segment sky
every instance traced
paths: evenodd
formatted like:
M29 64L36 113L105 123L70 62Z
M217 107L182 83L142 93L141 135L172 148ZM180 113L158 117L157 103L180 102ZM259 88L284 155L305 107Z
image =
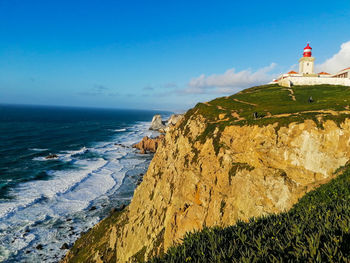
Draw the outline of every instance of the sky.
M7 104L54 105L65 106L144 109L182 111L192 107L198 102L235 93L245 88L266 83L279 75L297 67L298 61L308 41L312 47L317 69L333 73L350 65L350 1L298 1L221 1L201 1L179 0L175 1L97 0L49 0L0 0L0 103Z

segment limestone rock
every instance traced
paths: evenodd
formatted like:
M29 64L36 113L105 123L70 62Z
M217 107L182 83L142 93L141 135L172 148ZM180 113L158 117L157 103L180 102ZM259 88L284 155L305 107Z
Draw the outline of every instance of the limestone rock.
M152 119L151 125L149 129L151 130L155 130L157 131L161 129L165 129L166 127L162 120L161 115L154 115Z
M226 226L234 224L238 219L247 220L251 217L280 212L290 209L301 196L318 185L331 179L334 171L350 159L350 121L346 121L340 129L331 121L325 122L324 129L319 129L313 121L297 124L292 124L288 127L280 129L277 134L273 125L263 127L253 126L227 126L219 141L225 145L216 156L212 139L207 140L203 145L195 141L196 135L203 132L202 119L190 121L186 126L188 130L187 136L175 129L165 135L165 143L160 146L141 184L136 190L127 215L129 222L121 230L121 236L116 243L116 251L118 251L118 262L130 261L133 256L144 248L145 259L158 254L180 241L186 232L200 229L205 226Z
M132 146L135 148L139 149L141 154L144 154L149 152L154 153L155 153L158 147L158 146L164 138L164 135L160 135L154 138L150 138L147 136L146 136L138 143Z
M90 255L103 254L101 242L110 248L109 255L117 262L131 262L139 257L146 259L164 252L171 246L181 241L186 232L201 229L205 226L225 226L232 225L239 220L247 220L252 217L281 212L289 209L307 192L332 179L337 168L346 164L350 158L350 120L346 119L339 127L332 121L325 121L322 129L311 120L307 120L303 123L290 123L288 127L283 127L276 131L276 125L258 126L249 126L227 125L221 134L218 142L209 137L203 144L195 139L205 131L207 124L205 118L200 115L185 121L181 120L165 134L164 142L160 143L143 181L137 188L130 204L120 217L112 223L106 231L106 236L91 244ZM63 262L69 262L75 255L69 253ZM221 145L218 152L215 151L215 143Z
M171 125L173 126L176 125L177 122L182 119L184 115L182 114L172 114L168 120L167 119L167 124L168 126Z

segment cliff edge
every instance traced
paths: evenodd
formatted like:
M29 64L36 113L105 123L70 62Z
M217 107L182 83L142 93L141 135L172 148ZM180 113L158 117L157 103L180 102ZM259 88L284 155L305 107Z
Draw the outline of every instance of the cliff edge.
M144 261L156 255L162 254L172 245L180 243L186 232L201 229L206 226L226 226L235 224L239 220L247 220L252 217L281 212L289 209L306 193L318 186L332 180L336 169L346 164L350 158L350 127L349 112L350 91L348 87L323 85L302 87L284 88L273 85L266 85L245 90L232 96L215 99L207 103L199 103L185 115L175 126L171 127L159 145L156 153L142 182L136 190L130 205L121 212L115 212L79 239L62 262L121 262ZM312 96L313 102L307 100Z

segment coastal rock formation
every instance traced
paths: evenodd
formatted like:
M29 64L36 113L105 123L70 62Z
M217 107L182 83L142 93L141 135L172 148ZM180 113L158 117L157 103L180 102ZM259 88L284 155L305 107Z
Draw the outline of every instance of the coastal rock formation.
M186 232L200 229L204 226L226 226L234 224L238 219L247 220L251 217L280 212L290 208L304 194L319 184L332 178L332 173L349 160L350 121L346 121L340 129L333 121L327 121L324 125L324 130L319 129L312 120L299 124L292 124L288 127L282 128L276 133L273 124L265 127L234 126L226 127L219 141L227 146L216 155L211 138L203 145L190 143L194 138L203 131L202 119L197 119L188 123L189 135L185 136L176 130L166 134L165 142L158 150L141 185L136 189L134 197L128 209L128 223L120 230L116 245L119 262L125 262L143 250L146 258L162 252L180 240Z
M167 126L164 130L164 132L168 132L170 128L171 127L176 125L176 123L180 121L184 116L183 114L175 114L171 115L167 121Z
M152 119L151 125L149 129L151 130L155 130L157 131L163 129L167 128L166 127L162 120L161 115L157 114L159 115L154 115Z
M304 90L297 90L295 101L291 98L288 91L271 86L260 90L256 87L232 97L226 97L207 103L199 104L187 113L176 125L171 127L159 144L156 153L142 182L135 191L134 196L130 204L121 214L115 215L114 219L107 218L93 228L93 232L103 228L104 235L96 234L79 240L63 262L74 262L78 257L90 261L100 262L101 257L112 262L124 262L143 261L165 252L169 247L180 242L186 232L201 229L205 226L227 226L235 224L239 220L247 220L252 217L281 212L289 209L307 192L335 177L335 171L350 161L350 119L348 119L347 102L342 98L344 105L339 106L339 112L325 110L325 104L320 104L322 108L316 111L317 101L313 105L313 115L306 111L309 104L297 101L311 95L311 88L305 91L305 96L300 95ZM282 110L278 110L270 105L272 95L284 100L284 104L297 105L293 114L287 113L291 109L279 106ZM242 99L265 98L264 92L268 93L268 100L246 102ZM264 118L252 119L253 112L264 113ZM91 236L95 236L93 242L88 243ZM252 96L254 92L263 94Z
M138 143L133 145L133 148L135 148L139 149L141 154L149 153L155 153L157 149L160 142L164 139L164 135L160 135L154 138L150 138L147 136L146 136Z
M238 219L247 220L251 217L288 210L304 194L320 184L330 180L334 171L339 167L346 164L350 157L349 145L350 141L350 121L346 120L339 128L333 121L325 121L323 129L318 128L314 122L309 120L299 124L293 123L286 127L282 127L276 134L275 125L261 126L229 126L225 128L219 141L226 146L221 148L218 154L215 153L213 139L208 139L203 145L192 141L205 130L203 119L198 118L188 122L183 130L177 129L178 125L165 135L165 140L161 142L141 185L136 190L132 202L118 221L123 223L113 225L105 232L109 233L111 248L116 250L116 262L126 262L140 256L145 259L163 252L172 245L180 241L186 232L200 229L204 226L226 226L234 224ZM96 248L92 253L102 253ZM187 129L187 136L183 133Z
M168 126L172 126L176 125L177 122L181 120L184 116L183 114L172 114L168 120L167 119L167 124Z
M56 154L49 154L49 155L44 158L47 159L57 159L58 157L58 155Z

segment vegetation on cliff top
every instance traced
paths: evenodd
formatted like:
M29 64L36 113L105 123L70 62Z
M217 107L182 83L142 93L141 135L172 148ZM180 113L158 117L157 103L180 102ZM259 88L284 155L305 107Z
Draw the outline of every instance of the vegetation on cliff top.
M350 262L350 168L347 168L344 173L332 181L305 195L289 212L257 218L253 218L248 222L239 221L236 225L224 228L206 228L201 231L186 235L181 245L170 248L163 257L155 258L150 261L154 263L165 262Z
M206 131L196 139L203 142L209 137L213 137L215 129L220 133L227 125L258 125L260 126L277 123L276 128L282 127L294 122L302 122L307 119L311 119L322 128L322 122L326 120L333 120L339 124L349 115L350 91L350 87L331 85L299 86L294 86L290 88L286 88L275 85L264 85L247 89L231 96L218 98L206 103L199 103L192 109L187 112L180 127L186 136L189 130L185 127L189 119L194 119L199 115L203 116L206 120ZM313 102L308 102L311 97Z

